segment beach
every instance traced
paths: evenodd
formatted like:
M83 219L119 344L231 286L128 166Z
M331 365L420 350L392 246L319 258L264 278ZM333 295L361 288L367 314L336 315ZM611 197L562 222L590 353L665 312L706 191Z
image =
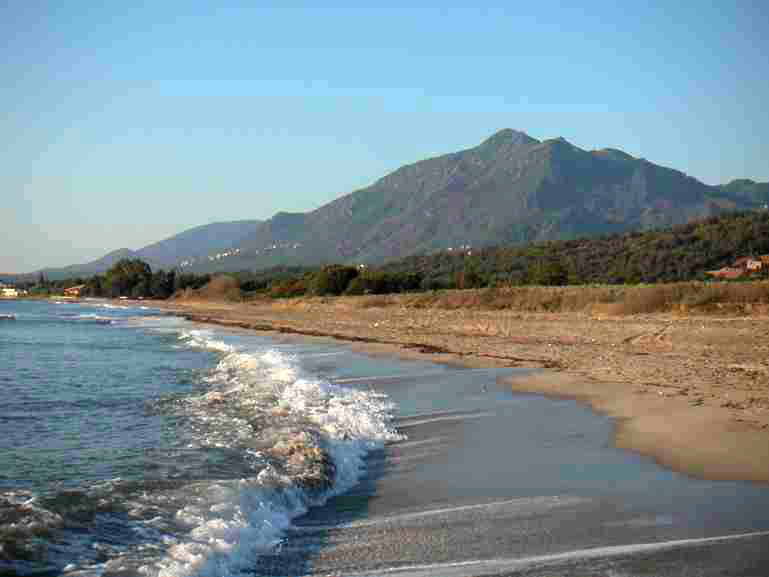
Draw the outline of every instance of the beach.
M420 308L408 307L396 297L346 297L333 299L313 298L233 303L190 299L162 302L159 306L197 321L255 330L270 334L344 340L365 353L476 367L525 367L545 370L511 378L507 381L512 390L577 400L613 418L613 441L617 447L634 451L676 471L702 479L769 482L769 318L764 314L721 315L659 314L616 316L599 313L523 313L510 310L487 310Z
M253 571L258 575L396 575L407 577L442 575L461 577L488 575L594 576L599 575L765 575L769 567L769 492L753 483L697 480L672 472L609 443L612 421L573 401L512 392L507 382L513 373L525 378L532 373L527 369L477 368L434 364L424 360L393 360L319 342L303 345L318 352L345 351L331 356L305 356L305 366L313 372L321 371L347 386L380 391L395 403L395 425L404 438L368 455L365 474L356 486L296 520L278 549L262 557Z
M0 483L0 572L75 576L322 575L476 576L731 575L763 577L769 573L769 488L764 481L708 479L680 471L642 452L623 449L626 432L651 417L655 402L663 423L666 396L647 392L640 417L617 418L619 397L600 392L607 385L569 367L537 330L565 330L563 321L533 317L515 321L476 312L475 318L520 334L463 337L457 330L460 311L412 311L353 300L309 299L262 304L197 302L21 301L8 308L17 319L3 325L3 360L17 369L1 381L7 399ZM521 343L524 335L540 348L491 347L484 341ZM698 442L716 446L719 437L709 431ZM700 451L692 462L708 464L708 455ZM740 452L759 459L760 451L740 447ZM744 430L735 431L734 443L745 443ZM665 440L675 453L688 447ZM662 434L684 434L673 427L657 431ZM574 343L585 334L567 333ZM420 329L399 332L398 325Z

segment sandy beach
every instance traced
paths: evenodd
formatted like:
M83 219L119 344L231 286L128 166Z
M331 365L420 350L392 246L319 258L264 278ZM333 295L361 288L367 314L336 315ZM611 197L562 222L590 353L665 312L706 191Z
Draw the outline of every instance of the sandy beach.
M636 452L678 472L710 480L744 480L769 483L769 317L764 315L704 316L662 314L615 316L597 313L522 313L511 310L500 311L409 307L397 297L345 297L333 299L316 298L238 303L186 300L151 304L198 321L266 332L275 335L301 335L305 338L341 339L370 354L405 357L476 367L528 367L545 369L510 381L512 390L575 399L614 419L614 444Z

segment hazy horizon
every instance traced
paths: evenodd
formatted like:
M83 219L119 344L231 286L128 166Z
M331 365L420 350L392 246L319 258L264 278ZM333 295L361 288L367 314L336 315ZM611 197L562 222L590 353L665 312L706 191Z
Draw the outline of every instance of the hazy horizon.
M539 139L561 136L584 149L611 147L681 171L710 185L741 178L769 181L767 96L767 10L761 3L691 9L659 3L649 7L600 3L589 8L546 3L515 8L499 1L482 8L446 6L442 3L320 6L310 4L265 6L237 3L210 7L171 2L158 6L77 6L43 2L7 4L0 8L0 26L6 43L0 65L9 88L0 95L6 168L0 175L6 201L0 222L4 232L0 272L17 273L86 262L123 247L135 250L196 226L219 221L268 218L278 211L308 211L372 182L404 164L476 145L501 128L512 127Z

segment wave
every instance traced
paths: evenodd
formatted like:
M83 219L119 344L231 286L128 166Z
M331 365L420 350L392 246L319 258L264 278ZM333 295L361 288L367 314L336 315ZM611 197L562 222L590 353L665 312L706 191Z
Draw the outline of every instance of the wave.
M179 340L185 342L190 347L212 350L220 352L229 353L233 352L235 348L221 340L216 339L212 337L213 331L205 329L182 330L179 336Z
M402 439L391 426L391 405L383 395L354 390L302 375L295 358L274 350L243 352L215 337L212 331L203 330L184 331L179 337L190 346L205 348L225 353L208 378L211 388L204 394L186 399L183 410L191 419L195 433L188 446L231 450L236 447L255 475L231 480L219 480L200 488L204 491L177 512L177 519L190 528L190 532L171 545L163 559L143 569L142 573L159 576L214 575L238 573L252 567L258 555L272 549L280 540L293 519L333 495L344 492L356 484L364 468L364 455L388 442Z
M573 574L571 564L578 561L605 559L630 555L648 554L676 549L767 537L769 532L751 532L720 536L607 546L518 558L498 558L394 567L370 572L348 573L348 577L363 577L387 575L400 575L404 577L429 577L436 575L461 577L518 573L527 575L529 569L550 569L547 574Z
M94 322L100 324L112 324L115 319L91 313L87 313L73 316L78 320Z
M0 493L0 572L62 572L69 575L139 574L158 577L239 574L253 568L259 556L276 548L295 517L354 486L365 470L365 455L389 442L404 439L393 429L392 406L385 395L343 387L305 373L296 357L274 349L244 350L209 330L188 328L178 325L180 345L219 352L220 359L205 377L206 389L155 402L153 410L168 417L175 426L170 446L159 449L147 459L157 468L144 470L145 478L112 480L46 494ZM2 558L10 551L11 560Z

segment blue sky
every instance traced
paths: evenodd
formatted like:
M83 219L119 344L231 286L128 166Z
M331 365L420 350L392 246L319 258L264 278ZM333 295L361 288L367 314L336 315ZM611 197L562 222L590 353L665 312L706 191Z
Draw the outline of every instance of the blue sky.
M278 210L307 211L371 182L403 164L475 145L500 128L513 127L540 139L561 136L582 148L616 147L714 184L740 177L769 181L769 10L763 2L657 3L488 2L475 8L466 2L311 3L293 2L49 2L0 0L0 192L0 272L17 272L87 261L119 247L139 248L190 227L214 221L269 217Z

